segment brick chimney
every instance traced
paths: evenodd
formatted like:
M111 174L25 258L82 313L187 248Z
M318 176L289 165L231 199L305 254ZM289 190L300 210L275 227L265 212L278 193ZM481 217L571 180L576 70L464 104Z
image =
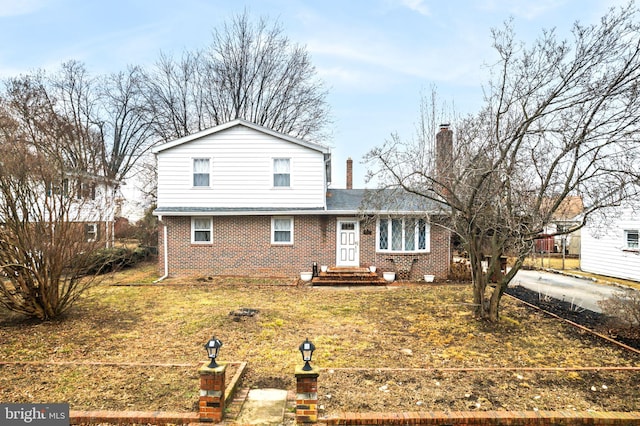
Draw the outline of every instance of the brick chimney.
M350 157L347 159L346 166L346 189L352 189L353 187L353 161Z
M446 188L441 188L441 192L444 197L447 198L449 194L449 189L447 188L451 182L451 177L453 158L453 133L448 124L440 124L440 131L436 134L435 171L435 180Z

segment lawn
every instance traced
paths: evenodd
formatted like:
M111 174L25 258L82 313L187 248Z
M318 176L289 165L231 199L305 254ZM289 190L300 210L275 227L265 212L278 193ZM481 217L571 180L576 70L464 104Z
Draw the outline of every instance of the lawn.
M613 368L640 367L640 357L531 310L505 296L501 323L494 325L475 320L471 314L471 289L469 285L412 285L386 288L342 289L284 285L288 282L215 278L200 281L168 281L161 284L113 285L132 279L118 274L86 294L63 320L36 324L0 311L0 393L0 400L7 402L69 402L74 409L194 411L198 390L197 364L207 359L203 344L214 334L223 341L219 361L248 361L248 369L241 386L294 388L294 366L300 362L299 345L307 336L317 347L313 363L323 369L318 383L322 415L342 411L402 411L422 409L510 409L587 409L617 411L640 411L640 394L636 391L640 370L609 370ZM154 267L136 271L135 281L150 283ZM260 311L255 317L235 317L229 313L243 307ZM560 370L537 370L541 367ZM106 365L89 365L99 361Z

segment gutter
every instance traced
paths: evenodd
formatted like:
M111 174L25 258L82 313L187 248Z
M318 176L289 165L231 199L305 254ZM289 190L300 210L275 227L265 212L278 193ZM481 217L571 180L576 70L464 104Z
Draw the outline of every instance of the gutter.
M162 222L162 216L159 216L160 223L163 223L163 239L164 271L164 275L152 282L155 284L158 283L167 278L169 274L168 261L168 246L167 237L168 233L166 224Z

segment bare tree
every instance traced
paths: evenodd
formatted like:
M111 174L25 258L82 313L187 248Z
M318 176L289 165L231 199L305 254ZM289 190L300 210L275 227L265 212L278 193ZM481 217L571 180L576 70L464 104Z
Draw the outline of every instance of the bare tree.
M204 51L193 53L184 53L179 61L163 55L149 75L149 98L156 111L159 133L162 139L169 140L238 118L242 118L255 123L296 137L317 140L324 139L329 118L325 87L317 77L315 69L305 48L291 43L277 23L272 24L263 18L255 23L250 20L250 15L246 12L235 17L220 30L214 30L212 45Z
M85 169L69 161L66 143L78 132L63 118L50 113L37 119L38 130L34 130L32 121L23 119L21 112L14 109L15 105L0 97L0 306L42 320L50 319L63 314L94 281L95 275L87 272L101 270L100 259L94 255L97 249L105 246L98 225L104 218L105 197L109 195L104 181L87 174Z
M457 123L455 146L450 129L442 129L437 140L437 164L416 152L420 147L394 138L369 154L374 170L386 184L443 203L449 211L451 228L457 233L470 257L476 315L494 321L498 321L500 300L509 283L533 247L533 243L568 196L582 196L585 207L582 223L563 231L568 233L582 226L590 215L638 195L640 148L638 141L640 101L640 13L634 4L612 10L595 25L574 24L572 41L558 40L554 31L545 31L531 47L517 43L510 22L501 30L493 30L494 46L500 58L494 67L486 98L486 105L480 112ZM515 256L515 262L509 272L500 277L501 256ZM492 277L496 279L495 287L488 286Z
M130 175L139 161L149 150L156 137L153 131L154 116L146 95L145 76L140 67L130 67L127 72L121 72L109 75L102 80L100 87L99 105L101 110L95 119L99 124L102 156L101 161L104 176L112 181L120 182Z
M152 109L154 118L154 130L161 140L167 141L188 135L218 123L210 119L204 106L205 98L205 90L203 80L203 60L200 53L185 52L179 61L162 53L153 70L146 72L146 92L148 103Z

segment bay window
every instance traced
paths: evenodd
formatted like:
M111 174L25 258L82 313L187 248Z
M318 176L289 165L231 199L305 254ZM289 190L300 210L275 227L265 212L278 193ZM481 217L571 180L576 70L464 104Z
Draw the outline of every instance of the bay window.
M382 218L378 220L377 229L377 239L376 246L378 251L387 252L426 252L430 251L430 227L425 219L419 218L401 217L403 218Z

